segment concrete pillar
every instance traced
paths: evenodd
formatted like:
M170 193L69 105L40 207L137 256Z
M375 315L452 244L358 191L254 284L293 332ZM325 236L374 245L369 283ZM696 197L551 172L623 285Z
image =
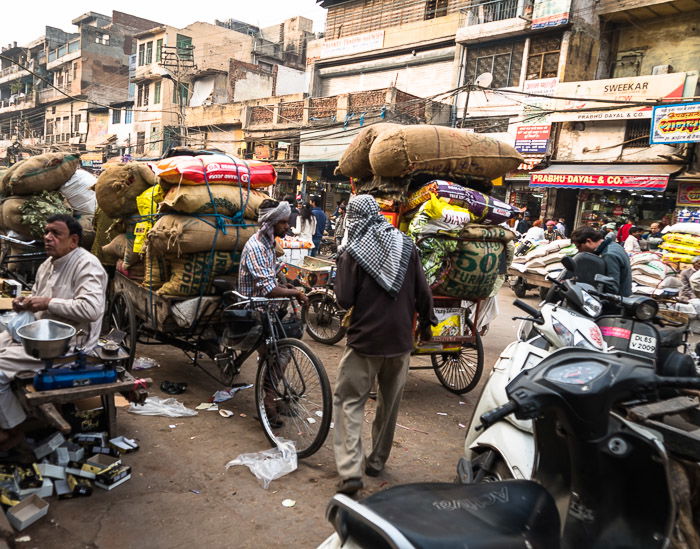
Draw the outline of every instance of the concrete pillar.
M572 32L568 30L563 33L560 51L559 61L557 74L560 82L566 81L566 69L569 57L569 49L571 41Z
M339 122L344 122L346 117L350 110L349 101L349 94L343 94L337 96L336 115L336 120Z

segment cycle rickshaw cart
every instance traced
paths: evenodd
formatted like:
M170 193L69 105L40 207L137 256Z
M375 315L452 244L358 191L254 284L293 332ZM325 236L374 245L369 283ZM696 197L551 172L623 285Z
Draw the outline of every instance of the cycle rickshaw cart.
M193 365L226 386L231 386L245 361L260 349L264 350L264 358L258 361L255 383L256 410L267 438L274 444L278 437L295 441L298 457L308 457L317 451L325 441L331 423L331 390L324 367L309 347L300 340L288 336L280 310L290 299L247 298L235 292L230 277L218 277L212 282L219 294L214 296L184 297L161 296L118 272L115 276L106 321L109 327L125 332L125 345L129 353L128 366L132 366L137 345L169 345L181 349ZM200 362L205 356L212 360L219 374L211 374Z
M413 354L417 356L430 356L431 366L412 366L410 370L422 370L433 369L440 383L448 390L456 394L464 394L477 387L483 370L484 354L481 336L475 328L482 312L482 300L470 301L468 306L459 298L434 295L434 306L443 318L440 335L434 334L430 342L423 343L417 341ZM335 263L330 260L306 257L302 264L285 264L282 272L292 281L298 281L310 290L307 294L309 301L302 314L308 334L315 340L332 346L343 338L346 330L341 324L346 312L338 303L333 288Z

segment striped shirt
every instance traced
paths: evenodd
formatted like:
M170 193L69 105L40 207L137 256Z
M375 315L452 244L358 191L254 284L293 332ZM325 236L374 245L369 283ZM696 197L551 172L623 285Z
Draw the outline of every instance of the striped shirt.
M266 297L277 286L276 273L276 263L275 244L262 232L258 231L247 241L242 252L238 280L238 291L248 297Z

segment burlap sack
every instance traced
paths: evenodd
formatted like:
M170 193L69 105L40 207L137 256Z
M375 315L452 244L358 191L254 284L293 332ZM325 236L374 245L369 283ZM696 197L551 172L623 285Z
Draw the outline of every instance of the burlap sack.
M8 168L3 172L0 178L0 193L6 196L11 194L8 189L9 181L12 175L19 167L23 161L19 161Z
M102 246L102 258L107 262L104 264L115 265L118 260L123 260L123 259L127 245L126 235L120 234L106 245Z
M106 258L103 252L103 246L108 244L118 235L118 231L111 231L110 228L114 224L114 220L107 215L102 209L98 207L95 213L93 222L95 233L93 244L91 248L91 253L96 256L103 265L113 266L116 262L111 259Z
M195 254L188 254L180 258L169 258L171 277L167 283L157 290L157 295L184 296L206 295L211 292L211 283L216 276L227 274L233 274L237 272L240 260L240 252L219 252L206 252Z
M83 229L83 233L80 246L88 251L92 249L96 234L94 227L94 215L82 215L77 218L77 220Z
M14 231L19 234L28 239L30 239L31 229L32 228L22 223L22 213L21 208L27 199L22 197L11 197L4 200L2 204L2 218L5 229Z
M129 163L111 164L105 165L105 169L100 175L95 185L95 189L98 206L108 215L114 218L138 213L136 198L142 193L157 182L156 177L147 164L139 162L127 162Z
M224 185L211 185L210 187L202 186L179 186L171 188L166 195L162 203L162 211L173 211L190 214L214 213L214 205L216 205L216 213L227 216L232 216L241 210L241 204L245 204L244 218L257 219L258 211L262 202L270 197L264 193L253 190L249 192L239 187Z
M170 265L167 259L161 256L156 256L152 254L146 253L143 263L144 267L143 286L150 289L155 290L159 289L166 282L170 279Z
M76 153L46 153L25 160L15 165L16 167L10 173L5 175L5 180L4 190L6 194L25 195L37 193L43 191L56 191L71 178L80 164L80 156Z
M252 226L226 226L226 234L214 226L215 221L214 217L201 218L190 216L170 214L162 217L157 221L147 235L147 249L156 255L173 255L178 257L188 254L209 251L213 249L221 251L241 250L249 238L257 231L257 227L252 221L244 220L246 224Z
M487 179L494 179L516 169L518 165L524 161L521 155L511 146L482 135L448 127L427 125L400 126L393 130L381 133L375 140L370 149L369 157L372 173L386 177L401 177L417 173L427 173L446 179L468 176Z
M467 238L458 242L456 251L451 254L449 268L445 270L443 277L436 284L433 289L435 294L470 300L486 298L491 294L499 276L505 274L507 266L506 244L514 238L514 232L499 226L470 225L461 234L461 238Z
M364 128L353 140L348 146L342 156L335 171L336 175L343 175L363 179L370 178L372 174L369 157L370 150L374 142L378 136L386 132L392 131L401 127L399 124L385 123L378 123Z

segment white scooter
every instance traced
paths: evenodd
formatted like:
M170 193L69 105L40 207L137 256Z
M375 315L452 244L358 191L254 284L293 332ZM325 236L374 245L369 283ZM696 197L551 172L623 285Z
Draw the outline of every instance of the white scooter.
M533 470L534 460L534 443L531 420L519 420L513 415L485 430L478 430L481 416L507 402L506 385L522 371L533 367L556 350L566 347L577 347L599 351L605 350L606 346L600 329L593 320L601 313L602 303L584 290L580 290L580 308L587 316L578 313L560 304L546 302L539 310L517 299L513 303L531 316L522 320L518 330L517 340L506 347L495 364L474 411L465 442L465 460L461 460L458 469L461 481L466 483L511 478L530 479Z

